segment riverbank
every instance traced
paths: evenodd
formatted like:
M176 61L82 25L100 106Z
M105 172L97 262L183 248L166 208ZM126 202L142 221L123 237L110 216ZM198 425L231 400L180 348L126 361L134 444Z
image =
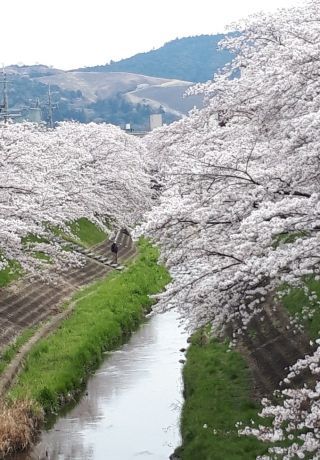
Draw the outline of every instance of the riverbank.
M161 314L154 314L144 320L126 342L122 344L112 352L107 352L98 368L89 378L85 391L75 403L63 410L60 416L49 422L34 446L27 452L13 456L14 460L56 459L65 460L69 459L86 460L135 460L145 458L156 460L167 460L175 447L180 443L180 432L179 428L180 410L183 402L181 373L182 369L181 359L182 355L181 349L187 346L187 332L179 324L179 319L175 310Z
M198 331L193 337L186 356L186 363L183 370L184 390L185 401L181 417L181 424L182 446L176 449L174 458L186 460L254 460L256 456L266 453L266 446L253 438L239 437L236 423L241 420L246 424L251 424L251 420L257 421L258 405L252 397L252 381L249 369L244 359L239 352L229 349L228 344L210 338L202 331Z
M186 362L183 372L185 402L182 410L181 423L182 445L176 450L174 458L185 460L253 460L259 455L266 454L269 446L252 437L240 436L237 431L243 426L252 426L258 422L265 425L266 421L258 418L258 413L261 408L259 404L261 397L271 395L288 373L287 368L312 350L310 339L319 338L320 322L319 304L320 296L320 282L312 278L306 278L305 284L309 292L302 288L293 288L283 287L284 295L266 302L263 312L249 323L247 331L239 341L236 349L229 350L228 341L223 342L210 338L210 334L199 331L194 335L186 356Z
M11 390L8 396L8 405L28 404L24 401L31 401L29 412L34 410L35 420L39 420L39 407L45 413L57 411L62 404L73 398L75 394L81 390L88 376L98 365L105 350L110 350L120 343L123 337L135 329L143 317L145 312L149 310L152 302L148 295L161 291L170 279L166 270L157 264L158 252L143 240L139 246L139 255L130 265L127 269L120 273L112 273L105 279L83 290L72 299L77 302L72 316L64 321L57 331L49 337L41 341L34 347L26 360L25 367L16 384ZM14 441L10 448L3 441L11 437L10 430L3 434L2 424L0 419L0 448L4 453L4 445L7 451L16 449L14 444L21 446L21 444ZM39 426L37 421L34 425L21 427L24 433L32 431Z

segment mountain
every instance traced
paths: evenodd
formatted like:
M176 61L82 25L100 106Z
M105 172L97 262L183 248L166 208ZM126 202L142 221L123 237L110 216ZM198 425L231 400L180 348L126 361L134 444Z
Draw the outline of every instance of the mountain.
M202 35L197 37L190 37L173 40L157 50L138 54L130 58L103 66L99 66L76 70L65 71L42 65L26 66L13 65L6 68L8 79L8 94L10 108L20 112L22 119L28 118L28 113L38 114L40 106L43 120L48 119L48 87L51 86L51 98L54 110L54 121L60 121L71 119L82 122L107 122L122 126L129 123L137 130L148 129L150 114L161 113L166 124L182 117L195 106L201 108L203 99L199 96L184 97L185 91L196 82L203 81L211 78L214 72L232 58L229 53L218 51L217 46L223 35Z
M108 73L96 72L86 72L71 71L67 72L61 72L36 78L35 80L41 83L58 85L62 90L80 90L84 98L89 102L94 102L98 100L110 98L118 94L123 94L143 86L159 86L170 81L170 80L162 78L150 77L146 75L141 75L123 72L112 72ZM187 83L191 85L192 81Z
M212 79L213 75L228 62L233 58L232 54L224 50L219 50L218 44L225 35L219 34L217 35L203 35L176 39L167 43L158 49L143 53L137 54L129 58L103 65L83 68L78 70L89 72L127 72L165 78L196 82L202 82Z
M34 79L38 82L58 86L61 90L75 92L80 90L82 98L85 102L88 109L100 110L105 111L111 100L114 109L114 103L116 99L122 99L122 103L130 104L137 107L144 105L154 110L149 113L156 112L161 109L164 114L172 115L175 118L180 118L195 106L201 107L202 103L202 98L195 96L184 98L184 92L194 83L185 81L154 77L144 75L122 72L83 72L75 71L71 72L60 72ZM101 112L98 117L103 118Z
M54 111L54 121L61 121L71 119L82 122L107 122L123 126L129 122L137 130L147 130L149 126L149 116L154 113L162 113L165 124L180 118L195 106L201 107L203 98L196 96L184 98L184 92L194 83L122 72L72 72L49 68L45 66L11 66L6 69L8 84L8 97L10 110L21 114L21 119L32 119L33 108L41 107L43 121L48 119L48 90L50 84L51 100Z
M18 75L22 77L28 77L32 78L55 74L63 72L64 71L51 67L49 67L45 65L38 64L36 65L13 65L7 66L5 70L9 74L13 74Z

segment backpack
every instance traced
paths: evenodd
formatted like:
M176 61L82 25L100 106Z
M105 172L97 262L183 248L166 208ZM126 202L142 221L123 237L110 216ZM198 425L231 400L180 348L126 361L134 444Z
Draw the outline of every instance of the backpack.
M111 252L116 253L118 252L118 247L116 243L114 241L111 246Z

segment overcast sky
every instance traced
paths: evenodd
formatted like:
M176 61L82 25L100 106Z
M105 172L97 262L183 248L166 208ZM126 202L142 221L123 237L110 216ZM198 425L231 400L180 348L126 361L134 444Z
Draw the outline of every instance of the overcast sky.
M160 47L166 42L178 37L224 32L226 24L260 10L272 11L279 7L297 5L299 0L157 0L2 0L0 9L1 19L1 34L2 40L0 56L0 64L31 64L40 63L64 69L95 65L132 56L137 53Z

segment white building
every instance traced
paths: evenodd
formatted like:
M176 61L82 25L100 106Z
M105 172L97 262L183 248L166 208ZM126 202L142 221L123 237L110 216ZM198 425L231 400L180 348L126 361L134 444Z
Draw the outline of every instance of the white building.
M150 117L150 131L151 131L156 128L160 127L163 125L162 114L151 114Z

